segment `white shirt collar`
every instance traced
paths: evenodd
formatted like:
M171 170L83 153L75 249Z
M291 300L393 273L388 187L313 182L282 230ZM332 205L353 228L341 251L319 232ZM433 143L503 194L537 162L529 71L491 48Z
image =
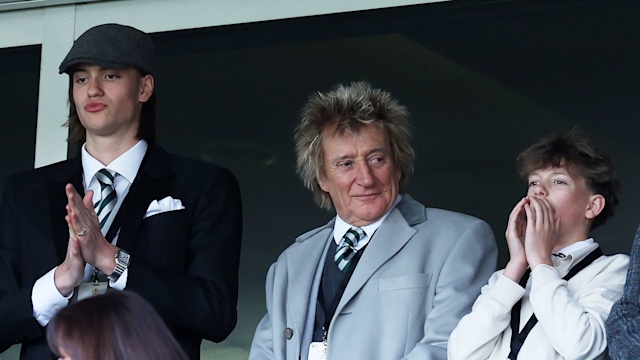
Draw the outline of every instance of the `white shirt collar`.
M129 183L133 182L136 176L149 144L144 140L140 140L138 143L117 158L109 164L103 164L88 153L86 149L86 143L82 145L81 156L83 171L84 182L85 186L90 183L96 173L103 168L107 168L116 172L120 175L127 179Z
M595 243L595 240L592 238L588 238L588 239L581 241L576 242L568 246L561 249L558 253L561 253L565 255L569 255L577 251Z
M359 249L365 246L369 241L371 237L384 221L389 214L397 205L403 197L399 194L390 210L386 213L379 219L373 223L368 225L362 226L361 227L365 233L365 237L359 240L355 248ZM338 214L334 224L333 234L334 240L338 246L342 238L350 228L354 227L353 226L344 221Z

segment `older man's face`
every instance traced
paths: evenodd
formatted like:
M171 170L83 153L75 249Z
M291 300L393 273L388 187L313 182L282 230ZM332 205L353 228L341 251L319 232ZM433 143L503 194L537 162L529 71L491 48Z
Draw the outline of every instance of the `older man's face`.
M381 218L393 205L398 195L401 173L394 163L389 142L385 131L373 125L366 125L358 134L346 133L342 136L329 136L330 132L325 131L325 137L323 142L325 175L319 182L321 189L329 193L338 214L344 221L354 226L362 226L370 224Z

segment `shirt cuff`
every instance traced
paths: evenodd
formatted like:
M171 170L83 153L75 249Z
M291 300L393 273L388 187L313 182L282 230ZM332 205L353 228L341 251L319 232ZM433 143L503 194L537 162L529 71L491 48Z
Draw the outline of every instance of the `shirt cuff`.
M55 267L36 281L33 287L31 297L33 308L33 316L42 327L46 326L53 317L63 308L67 306L69 300L73 294L73 290L67 298L59 292L55 285L55 271L58 267Z
M113 289L121 291L124 290L127 284L128 272L128 268L123 271L123 272L116 282L114 282L110 280L109 282L109 286Z
M551 286L555 287L557 282L564 281L556 268L545 264L540 264L534 268L531 272L531 277L532 281L531 288L531 297L536 296L534 295L544 287Z
M540 281L536 279L542 279L542 283L553 280L557 280L561 278L560 274L556 268L552 266L545 264L538 264L531 272L531 277L536 283Z
M506 306L506 307L511 308L525 295L525 290L517 283L502 274L501 276L499 276L494 285L490 290L489 294L498 301Z

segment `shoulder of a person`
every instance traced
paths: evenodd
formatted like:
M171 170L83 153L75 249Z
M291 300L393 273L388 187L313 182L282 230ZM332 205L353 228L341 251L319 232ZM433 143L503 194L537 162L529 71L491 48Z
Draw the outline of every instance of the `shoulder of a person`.
M467 226L476 223L485 223L485 221L474 216L458 212L436 208L426 208L427 218L427 222L431 221L450 225L461 226Z
M629 267L630 259L628 255L624 254L613 254L611 255L602 256L594 261L594 265L598 265L603 271L607 272L623 270L625 271Z
M209 175L219 175L224 174L236 177L229 169L217 164L187 157L170 153L166 153L170 162L172 171L179 174L189 174L199 177Z
M70 174L75 171L78 164L73 158L68 160L65 160L37 168L18 172L11 175L15 180L15 183L20 184L28 183L34 181L39 181L46 178L64 173Z
M328 230L330 231L332 230L335 219L336 218L332 219L326 224L308 231L300 235L295 239L295 243L302 243L306 241L316 239L320 239L317 241L322 241L327 240L316 236L316 235L324 230Z
M271 266L277 267L286 264L286 261L284 261L289 253L293 252L296 253L301 251L304 252L309 249L308 246L317 247L324 246L330 235L333 227L334 218L329 223L314 229L308 231L297 237L293 243L292 243L278 255L278 260ZM326 236L316 236L321 232L326 231Z
M437 208L426 207L420 202L414 199L408 194L404 194L402 202L398 205L398 209L405 218L410 224L415 223L419 224L423 222L432 226L434 222L439 222L444 221L455 225L462 226L466 224L470 224L476 222L484 222L484 221L473 216L453 211Z
M471 239L487 245L495 247L495 239L491 227L483 220L470 215L452 211L435 208L426 208L426 221L412 225L414 229L418 230L421 235L430 238L447 239L441 244L447 244L452 247L458 243L458 240L467 239Z

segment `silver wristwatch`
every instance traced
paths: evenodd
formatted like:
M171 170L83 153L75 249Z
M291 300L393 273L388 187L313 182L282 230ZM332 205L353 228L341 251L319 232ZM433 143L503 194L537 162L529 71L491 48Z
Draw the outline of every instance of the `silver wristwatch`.
M122 274L128 267L130 263L130 254L120 248L115 255L115 268L112 274L108 276L108 279L113 282L116 282Z

